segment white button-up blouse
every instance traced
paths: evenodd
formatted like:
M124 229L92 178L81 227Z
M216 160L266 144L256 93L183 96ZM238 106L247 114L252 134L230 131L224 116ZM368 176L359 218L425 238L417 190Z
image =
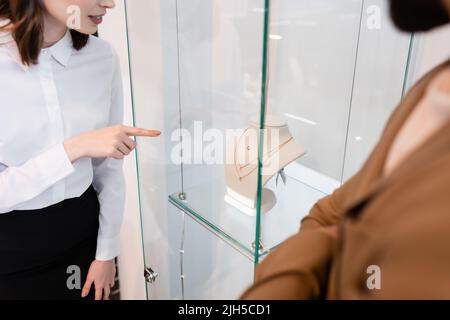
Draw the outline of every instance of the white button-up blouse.
M0 214L18 210L29 210L43 208L70 198L79 197L92 183L98 195L100 206L99 231L97 243L96 260L109 260L119 255L119 236L124 208L125 194L125 184L123 172L123 161L110 158L82 158L72 164L63 146L63 141L78 134L100 128L123 123L123 102L122 85L118 58L111 45L101 39L91 36L86 47L78 51L73 49L71 34L68 30L63 38L51 47L42 50L37 64L28 67L22 64L15 41L10 33L0 31Z

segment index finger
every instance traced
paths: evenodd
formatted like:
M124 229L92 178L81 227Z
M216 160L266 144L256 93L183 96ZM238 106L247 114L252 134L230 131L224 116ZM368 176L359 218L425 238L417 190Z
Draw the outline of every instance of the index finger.
M139 136L156 137L160 136L161 132L157 130L149 130L141 128L127 127L125 127L125 133L129 136Z

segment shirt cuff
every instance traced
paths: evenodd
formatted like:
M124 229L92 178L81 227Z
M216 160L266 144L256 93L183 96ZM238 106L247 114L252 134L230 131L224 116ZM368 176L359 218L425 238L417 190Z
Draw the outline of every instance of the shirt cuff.
M120 235L117 236L112 238L101 238L100 235L97 239L96 260L105 261L113 259L119 255L120 247Z
M67 153L64 147L63 143L59 143L48 150L36 158L35 164L38 169L44 180L48 180L57 181L66 177L75 171L75 169L72 163L69 158Z

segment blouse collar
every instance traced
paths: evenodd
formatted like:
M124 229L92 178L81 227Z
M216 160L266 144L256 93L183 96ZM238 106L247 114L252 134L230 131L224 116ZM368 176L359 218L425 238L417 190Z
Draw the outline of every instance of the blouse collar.
M71 34L68 28L63 38L50 47L42 49L42 52L49 52L57 62L66 67L71 56L73 52L73 47ZM0 46L4 45L9 48L9 52L14 61L19 64L21 68L25 71L30 67L22 63L20 54L11 32L7 31L0 31ZM10 21L6 19L2 19L4 20L0 20L0 27L7 25Z
M59 63L65 67L66 67L70 58L72 54L73 47L71 34L69 29L67 29L65 34L62 39L61 39L53 45L51 47L43 49L42 50L46 50L50 51L52 55Z

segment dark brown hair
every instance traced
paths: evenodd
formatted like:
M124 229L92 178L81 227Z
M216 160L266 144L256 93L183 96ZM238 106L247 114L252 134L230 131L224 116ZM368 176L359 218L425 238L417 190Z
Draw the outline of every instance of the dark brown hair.
M391 17L395 25L401 30L409 32L427 31L450 22L449 14L442 0L390 0Z
M26 65L36 64L43 44L44 28L44 20L43 15L46 10L40 0L0 0L0 19L10 19L12 26L12 35L17 44L21 56L22 62ZM71 32L73 47L77 50L82 49L88 42L89 36L78 32L72 29ZM10 25L3 28L10 27Z

